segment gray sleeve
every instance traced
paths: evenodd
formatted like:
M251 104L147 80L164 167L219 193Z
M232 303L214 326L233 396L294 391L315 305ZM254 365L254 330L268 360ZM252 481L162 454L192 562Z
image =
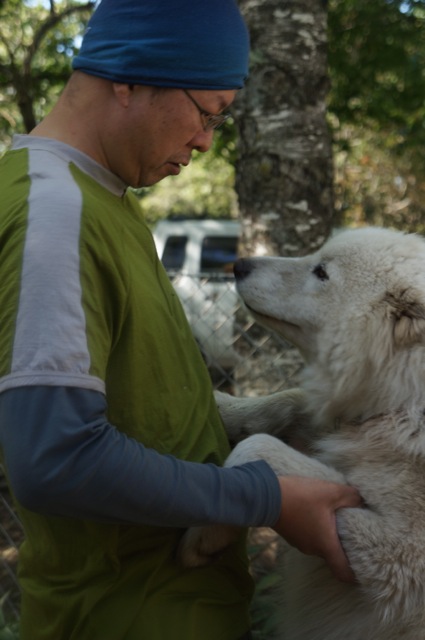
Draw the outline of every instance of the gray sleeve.
M100 392L70 387L51 387L35 386L12 389L0 394L0 443L11 488L24 507L45 514L105 521L179 527L186 527L214 522L248 526L272 526L278 519L281 501L279 484L275 475L267 463L257 462L227 469L213 465L182 461L168 455L162 455L120 432L106 420L106 399Z

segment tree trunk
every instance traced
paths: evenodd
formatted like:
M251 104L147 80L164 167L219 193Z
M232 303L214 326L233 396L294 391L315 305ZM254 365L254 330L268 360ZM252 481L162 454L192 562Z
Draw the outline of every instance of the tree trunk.
M250 76L247 85L236 102L235 111L239 132L239 159L236 169L236 184L243 226L242 253L252 255L278 254L287 255L303 255L321 246L330 231L333 212L333 177L331 139L326 120L326 97L328 88L327 59L327 18L324 0L240 0L240 6L248 25L251 38L251 53Z
M31 90L31 83L29 82L26 89L18 90L16 98L17 102L23 121L26 133L29 133L37 124L35 116L34 107L34 102Z

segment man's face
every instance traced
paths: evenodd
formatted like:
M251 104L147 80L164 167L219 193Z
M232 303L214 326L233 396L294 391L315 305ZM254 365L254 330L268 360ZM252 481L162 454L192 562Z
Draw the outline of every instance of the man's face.
M169 175L179 175L182 166L186 166L190 161L193 149L204 153L211 147L214 130L205 131L202 117L194 101L205 111L216 115L226 110L236 96L236 90L209 91L205 90L188 90L189 96L183 89L166 89L142 86L127 87L126 85L118 85L122 91L128 91L120 125L119 145L110 150L109 157L113 159L110 168L128 184L133 187L149 186Z

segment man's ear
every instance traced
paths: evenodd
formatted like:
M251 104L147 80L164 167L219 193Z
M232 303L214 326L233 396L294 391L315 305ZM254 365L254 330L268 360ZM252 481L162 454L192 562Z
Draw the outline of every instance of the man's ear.
M420 298L413 289L401 291L398 295L391 293L386 294L385 301L389 306L390 316L393 323L393 328L394 344L398 346L407 346L419 343L425 343L425 307Z

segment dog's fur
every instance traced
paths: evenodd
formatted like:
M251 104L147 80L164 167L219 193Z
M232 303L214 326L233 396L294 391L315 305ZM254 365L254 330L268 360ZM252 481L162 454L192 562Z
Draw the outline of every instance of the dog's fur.
M380 229L365 229L340 233L315 254L304 258L258 258L239 261L235 269L239 293L257 320L281 334L299 348L306 361L302 389L283 392L265 398L238 399L218 393L217 401L232 440L263 430L290 441L300 429L312 447L312 455L303 454L270 435L251 435L236 446L226 464L231 466L264 457L279 475L301 475L348 483L359 488L366 507L340 510L337 517L339 535L359 584L353 585L338 582L320 559L308 557L293 549L284 555L281 636L286 640L425 640L425 242L416 236ZM218 526L189 530L180 551L184 564L194 566L209 561L211 556L228 544L234 534L230 528Z

